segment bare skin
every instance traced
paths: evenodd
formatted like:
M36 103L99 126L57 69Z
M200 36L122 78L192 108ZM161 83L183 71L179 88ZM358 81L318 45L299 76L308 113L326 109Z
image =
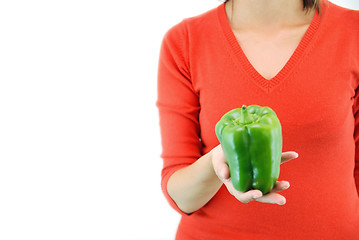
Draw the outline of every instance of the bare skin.
M302 0L229 0L226 4L226 13L233 31L243 51L253 66L264 78L269 79L273 78L283 67L295 50L309 25L315 12L314 10L308 11L303 11ZM247 192L240 192L234 189L229 176L229 169L226 163L222 149L220 144L191 165L177 171L170 177L167 187L168 193L182 211L189 214L201 208L213 197L223 184L224 184L230 193L242 203L248 203L252 201L282 205L286 203L286 199L279 192L285 190L290 186L288 181L278 181L272 191L264 196L259 190L251 190ZM299 156L296 152L291 151L282 153L282 163L286 162Z
M216 193L224 183L230 193L242 203L248 203L254 200L264 203L268 203L282 205L286 203L286 199L277 192L288 189L290 185L288 181L277 181L273 189L270 193L263 195L261 191L257 190L252 190L245 192L240 192L235 190L229 177L229 169L224 156L221 145L219 145L203 156L190 166L181 169L175 172L169 179L167 187L168 193L182 211L189 214L203 207ZM298 157L297 153L293 151L282 153L281 163L287 162Z
M293 53L300 42L310 24L316 10L303 11L302 1L292 0L272 0L268 1L258 0L231 0L226 3L226 11L233 32L247 58L258 73L268 80L272 78L282 69Z
M212 161L212 165L218 177L225 185L230 193L235 197L242 203L247 203L253 200L264 203L270 203L275 204L282 205L286 203L286 199L281 195L277 193L281 191L289 188L290 185L288 181L277 181L277 182L271 192L265 195L264 196L260 190L251 190L243 193L236 190L233 186L230 178L229 169L224 156L222 149L220 144L211 151ZM289 161L298 157L297 153L293 151L282 153L281 164Z

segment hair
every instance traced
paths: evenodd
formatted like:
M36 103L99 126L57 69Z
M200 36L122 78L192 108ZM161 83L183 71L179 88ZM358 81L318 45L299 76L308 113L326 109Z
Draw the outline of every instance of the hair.
M313 8L318 9L316 10L320 10L320 6L319 1L321 0L303 0L303 9L305 10L309 10Z
M320 0L302 0L303 2L303 10L306 10L307 11L313 8L318 9L316 10L320 11ZM226 2L229 0L224 0L224 2Z

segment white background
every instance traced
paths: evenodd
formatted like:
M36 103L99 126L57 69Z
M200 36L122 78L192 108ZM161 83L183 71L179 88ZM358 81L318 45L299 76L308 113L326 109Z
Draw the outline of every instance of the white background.
M53 240L57 239L78 240L107 239L173 239L180 216L169 207L160 190L161 150L156 102L156 81L158 57L161 40L167 30L182 19L204 12L221 4L218 0L185 0L177 1L159 0L113 1L105 0L19 1L0 1L0 240L20 239ZM347 7L359 9L359 2L354 0L341 1L333 1Z

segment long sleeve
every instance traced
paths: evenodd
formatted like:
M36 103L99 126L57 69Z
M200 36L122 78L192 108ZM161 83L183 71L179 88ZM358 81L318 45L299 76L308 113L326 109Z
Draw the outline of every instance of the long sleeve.
M353 42L351 47L352 51L357 54L353 54L352 62L353 61L352 65L354 66L352 71L353 81L353 87L355 90L354 101L353 105L354 123L354 130L355 152L355 163L354 174L356 186L356 188L359 196L359 46L359 32L357 27L352 27L352 28L357 30L356 33L356 37L353 37L352 42ZM359 15L356 19L356 24L359 20Z
M201 149L200 132L198 119L199 113L199 102L198 95L193 89L190 75L188 57L186 53L188 46L186 35L185 26L182 22L169 30L164 37L161 48L160 55L158 73L158 91L157 106L159 111L161 135L163 167L161 177L161 186L164 194L172 207L181 214L184 214L177 206L168 194L167 189L167 183L171 175L179 169L189 165L198 159L201 155Z
M354 117L354 131L355 151L355 165L354 174L356 185L357 191L359 195L359 91L357 88L356 93L354 99L353 109Z

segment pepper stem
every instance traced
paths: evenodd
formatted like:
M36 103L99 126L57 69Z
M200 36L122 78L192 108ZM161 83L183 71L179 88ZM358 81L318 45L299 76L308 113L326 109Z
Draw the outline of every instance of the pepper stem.
M246 124L250 123L254 121L253 116L252 118L251 114L248 113L247 108L244 104L241 109L240 121L242 124Z

